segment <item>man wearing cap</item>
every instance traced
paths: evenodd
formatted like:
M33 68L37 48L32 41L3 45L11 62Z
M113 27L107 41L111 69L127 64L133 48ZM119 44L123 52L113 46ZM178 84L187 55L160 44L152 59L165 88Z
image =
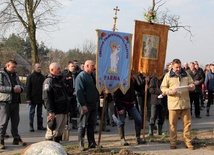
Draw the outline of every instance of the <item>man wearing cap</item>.
M46 140L52 140L56 142L60 142L64 130L67 122L68 105L67 104L67 97L63 82L62 81L62 76L60 76L61 71L60 67L58 63L55 62L50 64L49 69L50 73L48 75L43 84L43 97L44 101L47 111L47 129L46 134L45 136ZM52 120L56 119L56 126L54 130L53 126L48 126L50 125L50 121L54 121Z

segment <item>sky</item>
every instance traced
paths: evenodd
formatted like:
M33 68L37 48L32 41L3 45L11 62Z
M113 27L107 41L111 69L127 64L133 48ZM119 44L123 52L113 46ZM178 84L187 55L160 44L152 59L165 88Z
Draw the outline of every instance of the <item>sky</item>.
M113 18L115 13L113 9L118 6L120 10L117 15L117 28L119 32L125 32L134 34L134 20L138 20L145 21L143 14L152 6L152 0L71 0L60 0L64 8L58 12L63 18L58 25L59 30L50 33L37 31L37 38L39 42L43 41L47 47L61 50L66 52L70 49L81 48L86 41L91 41L96 44L97 40L96 29L112 30L113 24ZM214 25L214 0L166 0L165 4L159 8L159 11L164 11L168 8L170 14L180 16L180 25L187 25L191 26L191 31L194 36L190 40L190 36L185 30L181 29L176 32L170 32L169 30L165 63L170 62L175 58L179 58L183 63L197 60L201 66L205 66L205 64L214 62L214 41L213 39L214 33L213 29Z

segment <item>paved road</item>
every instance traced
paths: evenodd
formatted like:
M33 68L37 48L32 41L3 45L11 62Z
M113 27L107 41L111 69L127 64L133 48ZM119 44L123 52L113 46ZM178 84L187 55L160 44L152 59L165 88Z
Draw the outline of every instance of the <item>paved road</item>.
M170 150L169 148L169 144L160 144L150 142L145 145L133 145L127 148L135 152L142 153L142 152L154 154L159 155L181 155L179 154L186 155L192 154L197 155L202 155L200 154L207 155L214 155L214 151L203 150L199 149L197 150L191 151L187 149L182 145L178 145L178 149L174 150ZM25 104L21 104L20 107L20 115L21 119L19 127L19 132L23 140L29 144L35 143L36 142L43 141L44 139L45 132L43 131L38 131L32 132L34 133L29 132L28 109ZM202 118L198 119L193 116L192 119L192 125L191 129L194 130L214 130L214 109L212 105L210 112L211 110L211 116L207 117L205 114L206 109L201 110L201 114ZM12 141L13 139L11 137L5 140L5 144L7 148L4 150L0 150L0 154L11 155L15 155L13 154L20 153L24 148L25 147L21 147L12 145ZM132 120L126 119L126 128L125 126L126 135L134 135L134 125ZM109 137L118 137L118 141L119 141L118 132L116 127L111 127L107 126L112 130L109 133L105 132L102 133L102 138ZM64 142L61 144L66 144L70 143L77 144L77 131L75 130L71 130L69 139L71 140L68 142ZM166 120L163 128L164 132L168 132L169 125L167 120ZM182 131L182 126L181 121L179 121L178 128L179 131ZM10 133L10 125L9 123L8 130L9 135ZM45 109L43 114L45 119L46 112ZM96 139L98 139L98 134L96 134ZM34 126L37 127L35 121ZM101 145L102 143L102 139L101 140Z

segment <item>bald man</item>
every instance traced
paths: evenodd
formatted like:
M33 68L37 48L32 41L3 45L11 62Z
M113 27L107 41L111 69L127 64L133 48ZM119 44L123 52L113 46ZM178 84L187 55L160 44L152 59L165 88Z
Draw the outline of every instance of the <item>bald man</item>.
M83 151L85 150L84 145L84 137L86 129L87 127L87 132L88 148L96 148L97 145L95 141L94 134L94 127L97 114L96 109L99 98L99 94L97 90L95 85L95 81L93 79L92 74L94 70L95 65L93 61L91 60L87 60L84 65L84 70L77 75L75 85L77 103L80 104L80 119L78 129L78 134L79 148L82 152Z
M60 67L58 63L55 62L50 64L49 69L50 72L45 80L43 84L43 97L47 112L47 122L51 121L55 119L56 121L56 125L55 129L50 129L47 125L47 130L45 136L46 140L52 140L59 143L62 138L62 135L66 125L67 121L68 108L67 101L67 97L64 85L62 81L62 76L60 75L61 71Z
M27 77L26 86L26 92L27 104L29 104L29 123L30 127L29 131L32 132L34 132L34 128L33 123L34 125L34 121L35 109L37 112L37 129L40 130L45 130L47 129L43 127L42 107L43 106L42 93L42 86L45 79L44 75L41 72L41 65L38 63L37 62L34 66L34 70L32 74L31 74Z
M186 61L183 66L183 69L187 71L189 69L189 65Z

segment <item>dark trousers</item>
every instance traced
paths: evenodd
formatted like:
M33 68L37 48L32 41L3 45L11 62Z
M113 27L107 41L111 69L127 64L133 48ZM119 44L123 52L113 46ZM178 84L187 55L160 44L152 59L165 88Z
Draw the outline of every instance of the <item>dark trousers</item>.
M108 101L106 105L107 107L107 113L105 114L108 114L108 118L109 118L111 124L115 122L114 121L112 117L112 116L114 113L114 101L109 101L109 103Z
M190 95L189 94L190 98L191 110L191 115L192 113L192 106L194 103L195 109L195 114L196 118L198 116L200 116L200 104L199 100L200 94L199 92L192 92L194 93L189 93Z
M213 104L213 93L214 91L208 91L208 98L207 107L211 107L209 106Z
M153 125L155 125L156 120L157 120L157 124L162 125L163 125L165 117L165 109L163 105L161 104L151 104L151 112L150 123L148 124Z
M145 99L144 95L139 95L135 98L137 99L136 106L141 115L142 118L144 118L144 99ZM147 97L146 110L146 120L149 121L151 114L150 98L150 96ZM143 119L142 121L144 121Z
M35 110L37 114L37 119L38 121L41 120L42 116L42 110L43 106L42 108L43 104L42 103L34 104L32 103L31 105L30 103L29 114L30 123L33 123L34 118L35 114Z
M131 107L133 108L126 108L122 109L126 112L128 112L129 116L131 116L134 120L135 126L140 126L141 128L142 124L142 118L139 112L136 107L136 106ZM118 124L117 122L118 128L124 127L125 125L125 121L126 115L125 117L126 113L122 114L119 114L118 112Z
M68 100L69 107L70 117L73 118L77 118L78 112L77 108L77 104L76 97L69 97Z
M11 133L14 138L18 138L20 137L18 133L18 127L20 119L19 112L19 105L18 103L12 104L1 102L0 105L0 133L1 139L5 139L4 138L6 131L9 120L10 118L11 122Z
M200 106L203 107L204 105L204 97L202 92L201 91L199 98L200 102Z
M165 112L165 118L168 119L169 118L169 114L168 105L167 96L164 96L163 99L163 104Z
M80 118L79 122L78 131L79 137L84 138L86 130L87 128L87 135L88 143L90 144L95 143L94 134L94 128L96 120L97 113L96 110L96 104L93 106L87 106L88 110L88 112L84 114L83 113L80 105L79 109L80 107Z

